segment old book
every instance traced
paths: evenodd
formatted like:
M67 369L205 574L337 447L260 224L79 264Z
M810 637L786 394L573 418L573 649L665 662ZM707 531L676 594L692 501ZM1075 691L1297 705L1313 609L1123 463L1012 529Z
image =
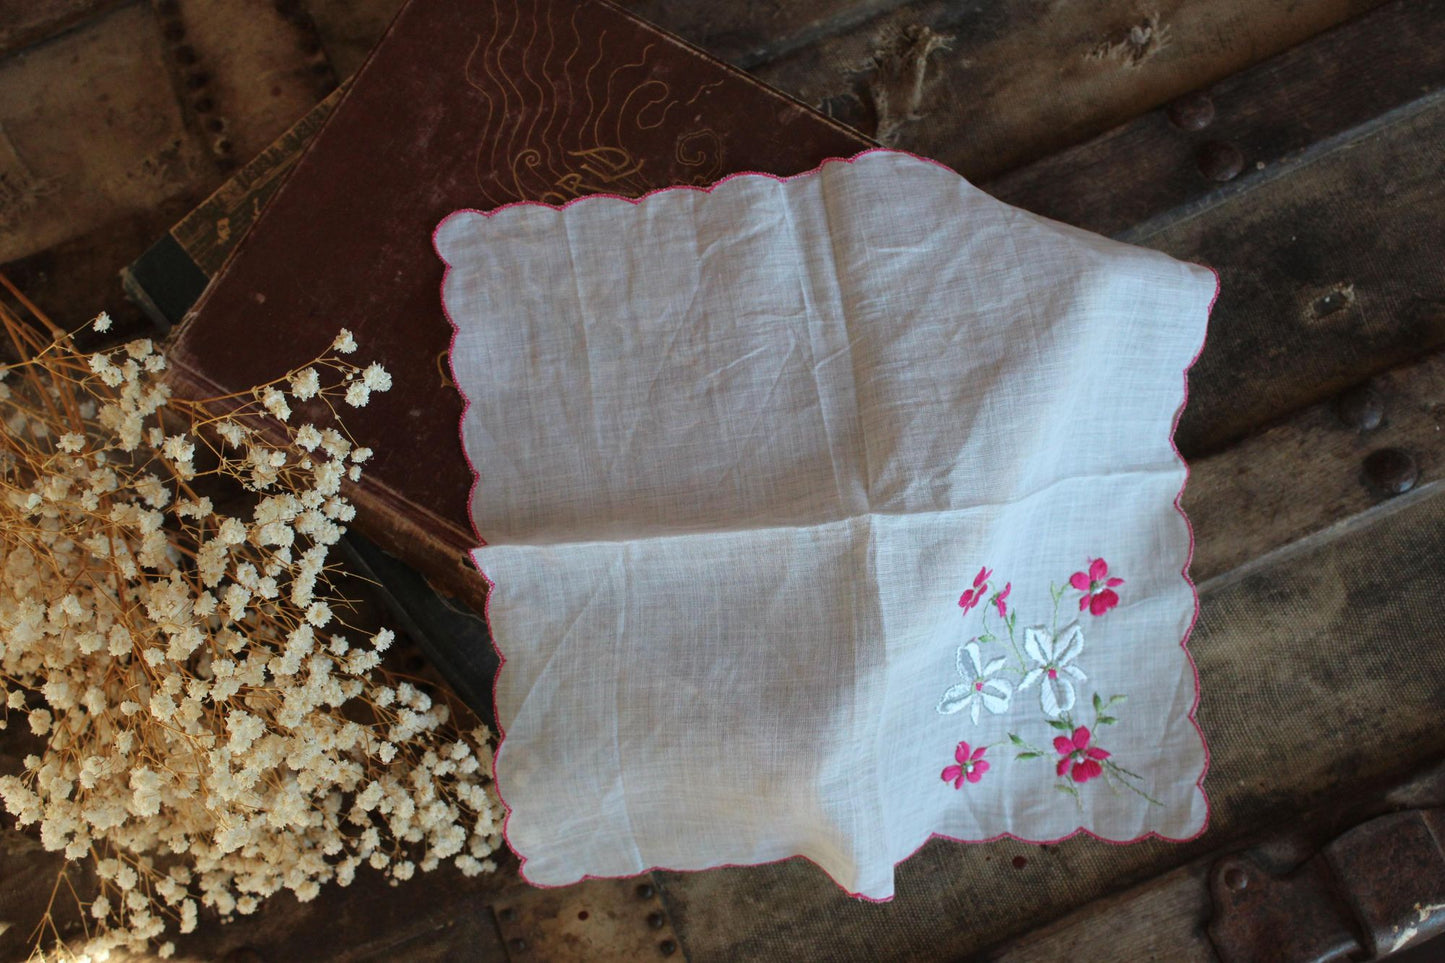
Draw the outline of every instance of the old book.
M810 169L827 157L851 155L874 144L862 136L602 0L413 0L405 6L292 172L177 330L170 354L179 391L203 398L267 381L323 351L342 325L355 332L364 356L381 361L393 374L394 386L353 419L356 440L378 452L354 494L361 529L447 590L480 609L486 586L464 559L478 541L468 522L470 473L457 440L461 402L446 373L449 330L438 296L443 267L431 247L431 230L457 208L489 209L520 199L559 203L594 192L634 195L671 184L708 184L732 172L751 170L787 175Z

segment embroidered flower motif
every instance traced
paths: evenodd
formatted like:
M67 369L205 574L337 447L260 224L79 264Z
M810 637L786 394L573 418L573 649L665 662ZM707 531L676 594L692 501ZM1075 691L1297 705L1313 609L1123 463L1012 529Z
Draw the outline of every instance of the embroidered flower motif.
M1007 618L1007 607L1005 602L1011 591L1011 582L1008 582L1002 591L998 593L994 596L993 601L996 606L999 618Z
M970 745L965 741L960 741L957 746L955 752L956 765L950 765L943 770L941 776L943 781L953 783L955 789L961 789L964 782L975 783L979 782L983 775L990 767L990 763L982 758L987 748L982 746L971 752Z
M978 724L981 706L993 714L1000 714L1008 710L1014 687L1008 680L993 677L1005 668L1007 659L1000 657L984 665L979 644L971 641L957 650L956 657L957 670L964 681L956 684L947 690L937 707L939 714L954 714L968 707L972 722Z
M983 599L988 587L986 583L992 572L985 567L982 567L973 582L973 587L965 591L961 596L958 604L965 614L977 605Z
M1037 682L1041 682L1040 697L1042 711L1050 718L1056 718L1073 707L1076 697L1074 682L1086 681L1086 674L1072 663L1083 649L1083 633L1079 625L1074 622L1055 637L1043 625L1024 629L1024 652L1038 664L1026 674L1019 687L1026 688Z
M1080 611L1087 609L1095 616L1101 616L1120 603L1119 596L1113 589L1125 582L1122 578L1108 577L1108 566L1105 560L1101 558L1091 559L1088 572L1080 571L1073 574L1070 579L1070 585L1077 590L1084 593L1079 602Z
M1063 777L1067 774L1077 783L1083 783L1104 774L1100 761L1110 758L1110 753L1096 746L1090 746L1091 736L1090 730L1085 727L1077 727L1071 737L1062 735L1055 738L1053 743L1056 750L1060 755L1056 770L1058 776Z

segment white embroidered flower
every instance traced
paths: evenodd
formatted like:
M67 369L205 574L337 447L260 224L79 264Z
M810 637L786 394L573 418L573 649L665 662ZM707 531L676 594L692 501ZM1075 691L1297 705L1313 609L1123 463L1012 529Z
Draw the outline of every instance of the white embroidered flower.
M1006 659L1001 657L984 664L979 645L972 641L956 650L956 668L963 680L946 691L936 709L941 714L954 714L968 707L972 722L978 724L981 706L993 714L1000 714L1008 710L1013 692L1013 685L1005 679L993 678L1006 666Z
M1037 682L1041 682L1040 698L1042 711L1050 718L1056 718L1072 708L1076 700L1074 682L1086 681L1086 674L1072 663L1082 651L1084 641L1081 627L1073 622L1054 637L1043 625L1024 629L1024 651L1037 665L1026 674L1020 685L1020 689L1026 688Z
M341 328L332 345L333 350L343 353L349 353L354 352L357 348L357 344L352 333L347 328Z

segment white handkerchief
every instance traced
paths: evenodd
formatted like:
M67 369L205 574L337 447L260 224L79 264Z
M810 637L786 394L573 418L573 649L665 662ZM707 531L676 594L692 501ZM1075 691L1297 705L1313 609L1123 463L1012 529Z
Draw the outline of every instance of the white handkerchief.
M1113 841L1192 838L1206 825L1205 746L1193 716L1199 690L1184 644L1198 604L1186 571L1193 540L1177 503L1187 472L1171 441L1217 284L1209 270L1042 219L992 199L940 164L900 152L876 149L791 178L738 174L708 189L670 188L637 200L590 196L560 208L528 203L451 214L437 229L456 383L468 401L461 437L477 477L470 514L483 540L473 559L492 584L488 616L504 665L497 678L497 785L509 810L507 839L535 884L806 856L855 895L889 899L896 865L930 838L1058 840L1082 830Z

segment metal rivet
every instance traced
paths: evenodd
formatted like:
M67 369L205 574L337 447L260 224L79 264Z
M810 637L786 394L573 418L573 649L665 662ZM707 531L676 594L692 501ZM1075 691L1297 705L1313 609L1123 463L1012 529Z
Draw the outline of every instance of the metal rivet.
M1247 888L1249 881L1248 874L1242 869L1238 867L1234 867L1225 872L1223 879L1225 884L1229 889L1238 891Z
M1371 453L1364 461L1364 470L1366 478L1371 487L1384 495L1398 495L1407 492L1414 487L1420 475L1416 460L1407 452L1398 448L1384 448Z
M516 917L516 912L514 908L507 907L498 911L498 918L504 922L512 922Z
M660 912L652 912L646 917L646 921L649 927L656 929L662 928L666 922L664 915Z
M1203 130L1211 123L1215 115L1215 109L1211 99L1201 92L1193 92L1177 99L1167 106L1166 112L1170 122L1180 129L1193 132Z
M658 949L663 956L671 956L677 951L677 944L672 940L664 940L658 944Z
M1334 406L1336 415L1345 426L1360 432L1371 431L1379 427L1383 420L1384 408L1383 399L1378 391L1368 382L1345 391L1337 397Z
M1211 141L1201 146L1197 154L1197 161L1200 171L1207 179L1218 182L1227 182L1237 176L1243 168L1244 158L1239 148L1227 142L1219 141Z
M1011 860L1013 868L1020 870L1026 867L1028 863L1027 858L1021 855L1013 857L1012 862Z
M644 883L636 886L636 893L639 898L644 899L650 899L654 897L655 893L655 888L650 884Z
M527 943L522 937L514 937L508 941L508 946L512 951L517 952L523 951L527 949Z

